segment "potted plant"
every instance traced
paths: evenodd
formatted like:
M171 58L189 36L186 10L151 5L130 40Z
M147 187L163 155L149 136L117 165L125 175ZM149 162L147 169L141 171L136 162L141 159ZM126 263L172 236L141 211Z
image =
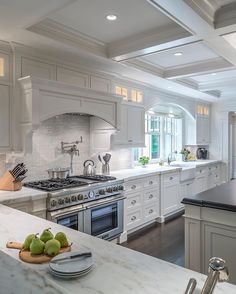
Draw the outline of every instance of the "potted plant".
M183 161L187 161L188 160L188 156L190 153L190 151L185 148L181 150L180 153L181 155L182 153L182 159Z
M146 164L150 163L149 162L149 157L145 156L143 156L139 158L139 163L140 163L142 167L146 167Z

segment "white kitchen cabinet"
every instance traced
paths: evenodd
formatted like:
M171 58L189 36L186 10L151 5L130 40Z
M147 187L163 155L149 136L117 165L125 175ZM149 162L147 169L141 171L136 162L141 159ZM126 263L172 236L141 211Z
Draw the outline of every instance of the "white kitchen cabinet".
M91 75L90 80L90 85L91 89L105 92L111 92L111 81L108 79L102 77Z
M1 52L0 53L0 81L9 81L10 79L10 56L8 54Z
M184 182L180 184L179 199L179 206L180 208L184 208L184 206L181 202L183 199L184 198L192 196L194 194L195 186L194 180L190 180L185 182Z
M61 67L57 67L57 81L63 82L71 84L82 87L88 87L89 85L89 75L84 73L66 68Z
M161 193L161 215L164 216L170 215L172 213L176 211L178 211L180 205L179 200L179 172L172 172L162 175L161 186L162 184Z
M209 136L209 117L207 116L197 116L196 121L197 121L196 130L196 143L199 145L205 145L209 144L210 139Z
M55 65L43 62L36 60L31 59L22 57L22 61L21 70L21 75L22 77L29 76L39 77L39 78L55 80L56 78L56 69Z
M0 150L4 151L10 148L10 91L9 86L5 85L0 85Z
M140 178L134 180L126 181L124 185L125 187L125 197L126 195L124 210L125 230L128 232L132 232L142 227L151 222L155 221L160 215L160 175L154 175Z
M144 147L145 145L145 112L143 107L141 106L123 104L121 110L121 125L120 132L118 132L113 136L112 141L113 146L136 147Z

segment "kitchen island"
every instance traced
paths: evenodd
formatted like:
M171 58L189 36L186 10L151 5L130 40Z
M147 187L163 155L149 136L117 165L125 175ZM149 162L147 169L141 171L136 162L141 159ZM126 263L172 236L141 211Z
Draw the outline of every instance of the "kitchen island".
M230 273L230 282L236 284L236 256L235 252L236 248L236 180L233 180L204 192L188 197L184 198L182 202L185 206L185 266L190 269L198 271L202 273L207 273L208 261L212 256L219 256L227 261Z
M1 251L0 258L0 264L2 273L0 276L1 290L4 289L4 294L53 293L114 294L122 293L151 294L183 293L190 278L193 277L197 279L197 288L196 293L199 293L207 276L201 274L134 251L120 246L61 226L56 224L8 207L0 204L0 247ZM6 241L17 241L22 242L27 234L34 232L39 232L48 227L52 227L52 232L63 231L67 234L69 240L73 242L73 251L81 249L90 248L93 254L95 265L94 269L88 275L78 279L66 280L55 278L48 273L46 264L42 265L25 264L19 260L17 250L6 248ZM217 284L215 294L225 293L230 294L236 293L236 286L227 283ZM19 286L15 292L15 288L14 284L17 280ZM37 288L41 288L41 293Z

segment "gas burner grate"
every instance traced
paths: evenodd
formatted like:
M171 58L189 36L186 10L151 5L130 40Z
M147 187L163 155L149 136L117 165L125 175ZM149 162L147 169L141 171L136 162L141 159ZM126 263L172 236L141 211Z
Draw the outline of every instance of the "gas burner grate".
M35 181L24 183L24 186L27 187L31 188L45 191L50 192L59 190L67 188L73 188L88 185L88 183L83 181L78 181L80 180L69 178L65 178L67 179L52 179L39 181Z
M112 180L116 180L116 178L111 176L102 175L98 175L88 176L81 175L74 177L77 178L75 177L79 178L84 179L94 180L100 182L104 182Z

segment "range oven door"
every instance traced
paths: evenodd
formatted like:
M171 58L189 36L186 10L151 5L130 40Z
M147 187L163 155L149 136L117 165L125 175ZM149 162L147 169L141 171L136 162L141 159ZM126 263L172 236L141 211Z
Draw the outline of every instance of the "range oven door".
M83 210L81 206L74 206L76 207L67 208L56 211L50 212L48 214L48 219L56 223L67 227L75 230L83 232L84 230L84 208Z
M103 200L94 202L87 206L87 208L84 212L84 232L93 236L108 240L112 240L118 236L123 232L123 217L124 201L124 197L119 197L119 198Z

